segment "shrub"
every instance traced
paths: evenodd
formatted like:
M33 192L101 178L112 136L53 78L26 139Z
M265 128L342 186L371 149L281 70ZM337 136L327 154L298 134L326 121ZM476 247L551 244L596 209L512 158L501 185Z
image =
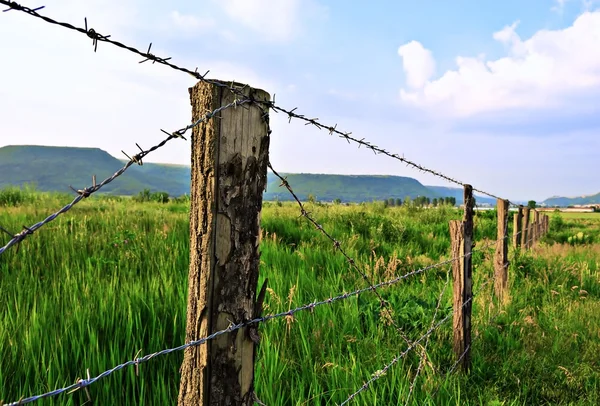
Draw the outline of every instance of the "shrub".
M170 199L169 198L169 194L166 192L156 192L151 195L150 200L154 202L161 203L168 203Z
M0 206L18 206L26 202L31 202L35 200L34 189L31 187L26 185L24 188L13 186L9 186L5 188L0 190Z

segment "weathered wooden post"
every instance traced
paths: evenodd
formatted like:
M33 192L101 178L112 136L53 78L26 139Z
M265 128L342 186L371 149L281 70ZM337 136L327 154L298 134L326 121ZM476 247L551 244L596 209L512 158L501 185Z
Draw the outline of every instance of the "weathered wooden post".
M453 262L453 309L454 351L458 361L462 356L461 366L464 371L469 371L471 363L470 349L471 339L472 286L472 259L473 237L473 209L474 203L471 185L464 185L464 197L465 211L462 221L456 220L450 221L452 256L457 259Z
M522 224L521 228L522 232L521 237L521 247L524 249L528 249L529 226L530 220L530 210L528 207L524 207L523 210Z
M216 117L202 123L193 129L191 159L190 258L187 315L186 342L200 339L220 330L227 329L230 324L252 319L256 315L255 302L259 265L259 252L260 216L263 192L266 184L269 143L268 125L265 120L268 110L259 104L251 103L225 109ZM186 349L182 366L178 406L235 405L254 405L254 363L257 326L252 326L221 335L203 344ZM189 89L194 122L208 113L233 102L236 98L229 88L201 82ZM266 92L230 82L226 84L257 101L267 101L271 97Z
M509 200L497 199L497 239L496 250L494 259L495 275L495 294L501 304L506 300L506 294L508 290L508 267L509 263L508 258L508 218Z
M532 229L532 246L537 244L538 239L539 241L540 235L540 213L538 210L534 210L534 217Z
M518 248L521 246L521 242L523 210L523 206L519 206L518 209L517 213L514 214L514 221L513 240L513 244L514 248Z
M548 233L549 232L549 228L550 218L547 214L545 217L545 233Z

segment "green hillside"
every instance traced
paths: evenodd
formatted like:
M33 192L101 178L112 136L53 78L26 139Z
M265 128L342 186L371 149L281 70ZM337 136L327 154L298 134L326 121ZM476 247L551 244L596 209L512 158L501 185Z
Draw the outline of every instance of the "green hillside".
M543 203L548 206L556 206L565 207L573 205L581 205L596 204L600 204L600 193L593 195L582 196L576 197L557 197L557 196L546 199Z
M0 188L13 185L34 184L39 191L69 191L69 184L78 189L91 185L92 175L96 175L98 182L111 175L122 167L127 162L116 158L101 149L89 148L34 146L7 146L0 148ZM339 198L342 202L358 202L398 198L404 200L408 195L412 199L422 195L432 199L438 197L455 197L458 205L462 203L462 188L426 187L413 178L396 176L307 174L301 174L285 174L297 195L303 200L307 200L310 194L320 201L332 201ZM145 188L152 192L163 191L172 196L179 196L189 194L190 182L190 166L149 163L145 162L143 166L134 165L129 168L126 173L101 189L99 193L108 193L118 195L136 195ZM267 189L264 195L264 200L290 200L291 196L286 189L279 187L280 182L273 174L268 173ZM494 200L477 197L478 202L488 201L494 205Z
M413 199L418 196L424 196L432 198L436 196L433 192L416 180L412 178L396 176L356 175L305 174L304 174L280 174L287 178L294 191L301 200L307 200L309 195L313 195L319 201L332 201L338 198L343 202L358 202L378 200L383 200L389 198L397 198L404 199L407 195ZM269 172L267 188L264 198L268 200L278 199L283 201L293 199L286 188L279 187L281 181Z
M12 185L21 186L25 184L34 184L39 191L69 191L69 184L78 189L91 185L94 174L98 182L110 176L125 164L103 150L96 148L56 147L42 146L8 146L0 148L0 188ZM133 195L146 188L152 191L164 191L177 196L189 192L189 168L155 164L145 164L141 166L135 166L128 169L127 173L102 188L100 192L121 195Z

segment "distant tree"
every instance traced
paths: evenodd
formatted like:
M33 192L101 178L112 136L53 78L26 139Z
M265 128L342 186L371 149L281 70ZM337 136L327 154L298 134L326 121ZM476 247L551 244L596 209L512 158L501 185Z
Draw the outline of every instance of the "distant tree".
M314 204L315 202L316 204L316 198L313 194L309 194L308 196L308 200L309 202Z
M395 207L395 199L393 198L389 198L388 201L388 205L393 207L394 205Z
M147 202L151 200L151 194L150 190L146 188L139 192L137 196L133 198L135 201L140 202Z
M398 198L396 198L395 201L395 205L397 206L401 206L402 204L402 199Z
M341 204L341 199L339 198L337 198L334 200L334 204L338 205Z
M168 203L169 201L169 194L166 192L156 192L151 195L150 199L155 202L162 203Z
M438 199L436 198L435 197L432 201L433 206L436 207L437 207L438 203Z
M428 198L427 196L426 201L427 206L429 206L431 203L431 201L429 197Z
M535 209L537 205L536 201L532 200L528 201L528 208L533 209Z
M404 205L406 206L410 206L411 204L411 200L410 196L406 196L404 200Z
M455 197L451 197L450 199L450 203L452 206L456 206L456 199Z
M386 198L384 201L383 199L383 207L386 208L389 206L389 202Z

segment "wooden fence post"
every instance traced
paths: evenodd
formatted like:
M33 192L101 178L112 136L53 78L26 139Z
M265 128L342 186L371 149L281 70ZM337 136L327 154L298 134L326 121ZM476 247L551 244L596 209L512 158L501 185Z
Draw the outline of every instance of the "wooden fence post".
M537 244L538 239L539 241L540 235L540 213L538 210L534 210L534 217L532 231L532 246Z
M509 200L497 199L497 242L494 262L495 272L495 293L500 303L504 303L508 287L508 216Z
M473 232L473 208L474 204L471 185L464 185L464 193L465 211L462 221L456 220L450 221L450 227L452 254L453 258L457 258L453 263L453 307L454 311L453 318L454 343L453 348L458 361L462 356L461 365L463 371L469 372L471 361L470 351L471 339L472 284L472 264Z
M202 123L193 129L191 145L191 160L190 257L186 337L186 342L199 339L254 317L260 309L255 309L255 298L258 279L260 219L263 192L266 184L269 142L268 127L265 120L267 112L256 103L223 110L217 117ZM256 325L224 334L199 346L187 348L184 352L178 406L239 405L254 405L254 364L257 329ZM200 119L208 112L233 102L236 96L227 87L201 82L189 89L193 121ZM266 101L271 98L267 92L228 82L227 86L232 86L255 100Z
M529 225L530 220L529 216L530 210L528 207L524 207L523 210L522 224L521 231L522 229L521 240L521 247L524 249L528 249Z
M518 209L517 213L514 214L514 221L513 240L513 244L514 248L518 249L521 245L522 224L523 212L523 206L519 206Z

